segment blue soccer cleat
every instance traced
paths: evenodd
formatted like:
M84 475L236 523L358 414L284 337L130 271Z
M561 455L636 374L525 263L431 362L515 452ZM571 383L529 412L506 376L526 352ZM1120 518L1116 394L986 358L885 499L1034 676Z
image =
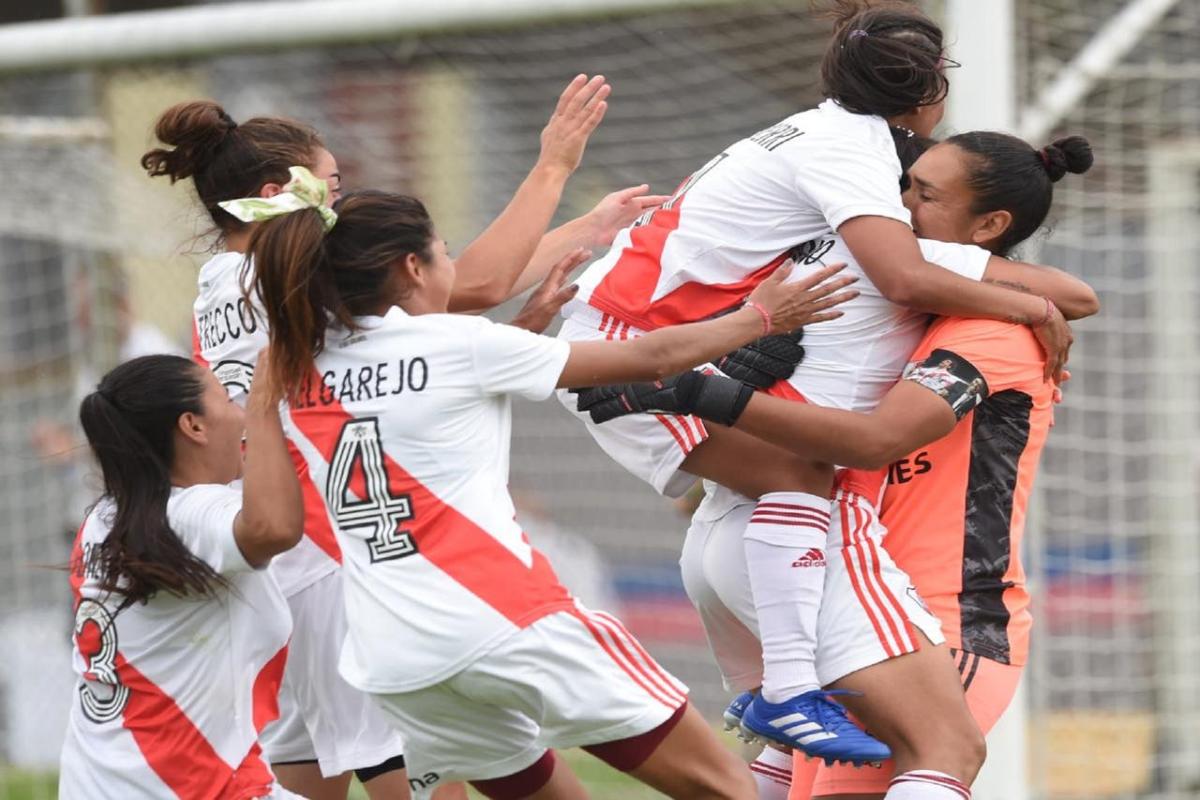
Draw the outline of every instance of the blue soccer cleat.
M754 694L750 692L743 692L733 699L723 712L724 728L728 732L739 728L746 709L754 699Z
M877 766L892 756L888 746L869 735L848 718L845 708L829 697L847 692L811 690L777 704L767 702L761 694L755 697L743 713L740 728L747 741L766 740L801 751L809 756L823 759L828 766L839 761L859 766L868 764Z

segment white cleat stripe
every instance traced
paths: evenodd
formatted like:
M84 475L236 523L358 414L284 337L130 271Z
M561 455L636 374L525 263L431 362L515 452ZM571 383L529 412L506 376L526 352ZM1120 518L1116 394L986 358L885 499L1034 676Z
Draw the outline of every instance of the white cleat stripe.
M769 721L773 727L782 728L801 722L807 722L808 718L804 715L800 713L794 713Z
M830 739L838 738L836 734L826 732L824 733L816 733L801 737L798 740L800 744L806 746L815 742L824 741Z
M783 731L784 734L790 736L796 736L803 733L809 733L815 731L821 731L822 729L818 723L812 722L802 724L788 728Z

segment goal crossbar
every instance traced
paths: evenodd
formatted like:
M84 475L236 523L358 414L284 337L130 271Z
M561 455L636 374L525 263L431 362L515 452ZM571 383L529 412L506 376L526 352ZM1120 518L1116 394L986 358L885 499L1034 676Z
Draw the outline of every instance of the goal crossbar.
M435 3L410 0L300 0L280 3L247 2L111 15L80 17L0 26L0 75L151 60L207 56L221 53L303 46L378 42L420 32L623 14L657 9L731 4L731 0L439 0Z

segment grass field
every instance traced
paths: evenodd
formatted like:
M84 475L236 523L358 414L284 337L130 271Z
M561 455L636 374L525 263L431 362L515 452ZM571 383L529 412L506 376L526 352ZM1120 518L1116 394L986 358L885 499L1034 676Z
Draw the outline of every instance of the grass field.
M580 778L593 800L660 800L664 796L579 750L572 750L561 754ZM48 772L32 772L21 770L0 768L0 800L52 800L56 797L57 774ZM367 796L356 782L351 790L350 800L367 800ZM737 749L737 742L726 734L721 734L723 740L733 749ZM482 798L477 793L469 792L471 798Z

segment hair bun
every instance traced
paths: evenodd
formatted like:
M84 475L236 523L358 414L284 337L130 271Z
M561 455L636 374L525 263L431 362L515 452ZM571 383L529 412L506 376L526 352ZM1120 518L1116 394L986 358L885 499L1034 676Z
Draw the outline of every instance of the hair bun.
M1043 148L1040 152L1041 159L1051 181L1056 182L1068 173L1079 174L1087 172L1094 163L1093 151L1088 141L1082 136L1069 136L1055 141Z
M159 118L155 127L155 134L158 140L174 149L155 148L142 155L141 164L151 176L169 176L172 182L192 176L210 162L215 152L237 124L221 106L209 99L178 104L166 110Z

